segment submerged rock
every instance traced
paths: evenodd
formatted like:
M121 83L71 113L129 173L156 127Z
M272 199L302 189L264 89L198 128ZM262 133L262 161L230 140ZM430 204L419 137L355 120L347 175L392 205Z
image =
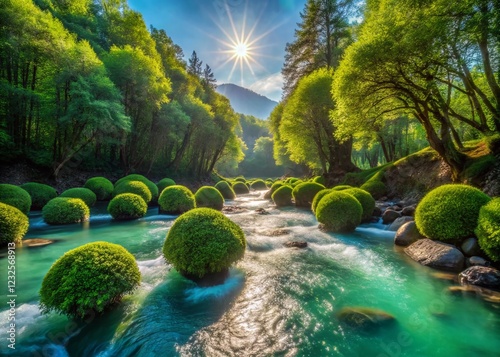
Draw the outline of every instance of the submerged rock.
M431 275L437 279L449 281L458 282L458 279L457 274L451 273L440 272L436 272Z
M306 241L287 241L289 242L285 242L283 245L288 248L306 248L308 244L307 243Z
M279 228L277 229L267 230L263 232L259 233L266 236L270 236L272 237L277 236L281 236L285 235L290 234L290 230L285 228Z
M24 247L39 247L44 246L55 243L55 240L44 239L38 238L34 238L32 239L26 239L21 241L21 245Z
M403 224L397 231L394 240L394 244L401 246L407 246L417 241L418 240L423 238L419 232L414 221L410 221Z
M480 266L473 266L468 268L464 271L459 274L459 281L461 285L471 285L484 287L490 289L496 290L500 290L500 271L496 269L488 267Z
M393 221L387 229L387 230L396 232L402 226L406 223L414 220L413 217L407 216L402 216Z
M269 215L270 213L263 208L259 208L255 210L256 213L262 215Z
M343 322L353 327L362 328L369 328L378 327L394 323L396 319L393 315L381 310L365 307L344 307L337 313L337 317Z
M397 218L401 217L401 213L397 211L390 209L386 209L382 216L383 222L384 224L388 224L394 222Z
M477 239L473 237L469 238L468 238L462 243L461 248L464 255L469 257L477 255L481 253L481 250L478 243Z
M228 214L235 214L244 212L248 211L248 209L237 206L224 206L222 210L223 213Z
M465 258L461 251L452 245L428 239L421 239L408 246L404 251L409 257L423 265L438 269L453 271L459 271L464 267Z

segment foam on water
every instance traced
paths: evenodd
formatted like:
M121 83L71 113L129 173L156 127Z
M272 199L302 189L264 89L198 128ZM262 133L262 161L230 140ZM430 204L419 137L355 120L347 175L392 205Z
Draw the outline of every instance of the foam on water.
M207 302L206 301L219 299L233 292L244 283L245 278L243 272L236 269L230 269L229 277L225 280L223 284L214 286L206 287L194 286L185 290L186 301L193 303Z

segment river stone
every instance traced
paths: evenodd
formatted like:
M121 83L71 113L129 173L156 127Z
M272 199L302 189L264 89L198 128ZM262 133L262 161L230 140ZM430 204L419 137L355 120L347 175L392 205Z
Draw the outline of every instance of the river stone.
M423 265L438 269L452 271L459 271L464 267L465 258L461 251L452 245L428 239L420 239L409 246L404 250L406 254L416 261Z
M391 223L387 230L396 232L402 226L406 223L414 220L413 217L407 216L403 216L398 218Z
M307 242L305 241L287 241L289 242L285 242L283 245L288 248L306 248L307 246Z
M382 215L382 209L380 207L376 206L373 211L372 214L372 216L379 217L383 216Z
M403 224L397 231L394 240L394 244L401 246L407 246L417 241L418 240L423 238L419 232L414 221L410 221Z
M464 255L470 257L470 256L474 256L480 254L481 252L477 239L473 237L469 238L468 238L462 243L461 248Z
M490 262L483 258L478 256L473 256L467 259L468 266L489 266L490 264Z
M344 307L337 313L337 317L343 322L353 327L362 328L368 328L377 327L393 323L395 320L394 316L384 311L376 309L364 307Z
M271 190L269 190L264 194L263 198L266 199L270 199L272 198L272 194Z
M489 267L477 266L473 266L468 268L464 271L459 274L459 281L461 285L472 285L484 287L490 289L496 290L500 290L500 271L496 269Z
M416 207L413 205L411 206L407 206L403 208L401 213L402 213L403 216L414 216L415 211Z
M388 224L393 222L394 221L398 218L401 217L401 213L391 209L386 209L382 216L383 222L384 224Z
M39 247L48 245L53 243L56 241L52 240L39 238L34 238L32 239L26 239L21 241L21 245L24 247Z

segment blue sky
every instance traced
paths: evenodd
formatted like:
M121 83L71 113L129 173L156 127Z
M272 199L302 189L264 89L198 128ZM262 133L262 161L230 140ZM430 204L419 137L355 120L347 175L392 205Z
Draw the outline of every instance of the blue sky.
M164 29L174 42L181 46L187 59L194 49L202 62L210 65L219 83L234 83L249 88L274 100L279 100L281 96L282 79L280 73L284 60L285 44L293 40L296 23L300 21L299 13L303 10L306 0L128 0L129 6L142 14L148 27L152 25L157 28ZM250 47L251 58L249 62L250 66L244 61L235 64L236 58L230 59L232 55L231 39L241 38L243 33L248 42L254 42Z

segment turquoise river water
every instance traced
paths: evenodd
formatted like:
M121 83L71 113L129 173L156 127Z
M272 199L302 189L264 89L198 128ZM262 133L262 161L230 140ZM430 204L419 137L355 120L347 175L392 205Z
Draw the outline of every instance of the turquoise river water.
M145 218L130 222L113 222L103 206L93 208L90 222L68 226L47 226L38 214L30 215L31 225L26 238L45 238L57 241L49 246L16 249L16 350L8 349L7 332L8 305L4 303L0 307L1 338L0 355L5 356L245 356L361 356L366 357L431 356L500 356L500 309L471 296L451 295L446 290L452 283L433 277L433 270L422 267L406 258L393 244L394 233L386 231L381 224L363 225L351 234L333 234L320 231L316 219L310 211L293 208L276 209L257 193L242 196L226 204L242 206L248 211L227 215L244 229L248 244L244 259L231 269L230 276L222 286L201 288L180 276L162 257L161 248L175 217L160 215L152 207ZM69 250L86 243L100 240L121 244L135 256L142 275L142 284L132 295L126 297L119 307L101 316L91 316L85 321L75 322L59 314L40 315L38 304L38 293L43 277L56 259ZM396 318L396 323L376 329L362 330L346 325L336 317L341 308L351 306L370 307L386 311ZM282 245L288 240L307 240L307 249L289 249ZM0 271L7 271L6 249L0 252ZM0 288L5 299L7 288L7 276L1 273ZM272 236L272 229L286 228L286 235ZM270 214L264 216L254 211L264 207Z

